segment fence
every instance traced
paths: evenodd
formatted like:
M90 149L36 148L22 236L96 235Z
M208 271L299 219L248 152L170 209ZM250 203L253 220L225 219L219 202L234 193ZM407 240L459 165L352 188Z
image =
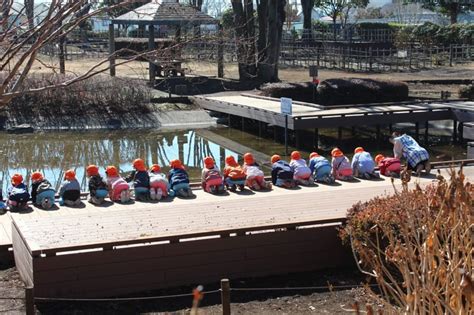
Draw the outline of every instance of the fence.
M300 36L294 36L297 34L285 33L283 35L283 43L288 43L296 39L300 38L306 42L330 41L343 42L347 43L354 42L379 43L393 43L395 36L394 30L385 28L377 29L363 29L352 26L344 28L339 27L333 28L331 24L330 26L323 28L319 27L309 31L307 30L303 31Z

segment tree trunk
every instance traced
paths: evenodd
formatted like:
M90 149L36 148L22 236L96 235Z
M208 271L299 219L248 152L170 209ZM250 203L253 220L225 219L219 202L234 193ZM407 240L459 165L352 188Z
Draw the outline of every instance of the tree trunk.
M252 79L256 73L254 28L253 17L253 5L251 0L244 0L244 4L239 0L233 0L232 4L234 15L235 28L237 45L237 51L239 75L240 80Z
M259 19L266 19L267 23L266 50L265 58L263 60L259 60L258 69L259 79L263 82L275 82L279 81L278 74L278 63L280 52L283 25L285 21L285 8L286 0L268 0L267 16L259 16Z
M34 0L24 0L25 12L28 22L28 26L30 30L34 28Z
M457 23L457 19L460 12L460 4L458 3L452 3L448 8L448 14L450 21L450 25L455 24Z
M10 0L2 0L2 13L1 22L2 31L5 32L8 30L9 22L10 3Z
M316 0L301 0L302 11L303 15L303 40L311 41L312 37L312 12L314 7L315 1Z

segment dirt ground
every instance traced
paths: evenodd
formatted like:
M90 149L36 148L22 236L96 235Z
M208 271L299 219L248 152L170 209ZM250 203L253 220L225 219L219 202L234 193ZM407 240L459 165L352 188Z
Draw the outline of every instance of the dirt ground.
M325 289L318 289L291 291L231 291L231 302L232 314L346 314L352 310L355 301L361 306L361 310L365 310L366 303L378 307L371 296L364 288L337 288L341 286L348 286L357 285L365 281L356 270L329 270L321 272L302 273L263 278L231 281L231 287L261 288L290 287L306 287L310 286L323 287ZM162 300L114 303L110 302L61 302L37 303L37 314L189 314L192 302L191 297ZM20 299L24 297L23 285L15 268L12 267L0 270L0 313L11 314L24 314L24 301ZM202 301L199 314L222 314L219 292L205 295ZM140 296L154 296L189 293L189 287L140 294ZM210 284L205 286L204 290L209 291L217 289L219 284ZM330 284L333 290L327 290ZM16 300L9 297L20 298Z
M385 73L361 73L322 69L319 72L319 78L323 80L331 78L356 77L385 79L400 80L404 81L408 80L451 79L474 79L474 62L469 64L457 65L450 67L442 67L430 70L426 70L415 72ZM133 77L146 79L148 75L148 64L144 62L131 62L117 67L117 76ZM187 74L194 75L217 76L217 67L215 63L201 61L199 62L190 62L182 64ZM309 70L301 67L296 68L282 67L280 70L280 79L285 81L298 82L303 82L310 81ZM81 73L97 64L101 59L86 58L70 61L66 61L66 70L71 73ZM224 74L226 78L234 79L238 79L238 71L237 64L233 63L226 63ZM39 63L35 63L33 71L38 72L48 72L52 70ZM47 64L58 67L57 60L49 57L41 57L42 61ZM117 64L124 61L125 60L117 60Z

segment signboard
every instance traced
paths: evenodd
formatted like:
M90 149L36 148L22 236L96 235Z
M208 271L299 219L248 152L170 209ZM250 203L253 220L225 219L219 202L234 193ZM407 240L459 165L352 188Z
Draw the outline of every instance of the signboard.
M281 113L287 115L292 115L292 99L290 98L281 98Z

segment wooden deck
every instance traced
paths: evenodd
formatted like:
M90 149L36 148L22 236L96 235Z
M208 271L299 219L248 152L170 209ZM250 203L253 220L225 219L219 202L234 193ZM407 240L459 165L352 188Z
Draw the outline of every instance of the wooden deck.
M197 190L195 200L178 199L156 203L139 203L98 207L87 204L82 208L75 209L62 207L58 210L44 211L36 209L32 213L0 216L4 224L13 219L13 244L16 265L23 279L27 284L34 285L36 296L91 297L129 293L145 290L208 281L217 281L221 277L237 277L254 276L346 265L352 262L349 251L340 244L333 225L345 220L346 210L358 202L367 200L380 195L393 193L393 186L388 178L377 181L365 181L346 183L336 186L303 187L293 190L275 189L270 192L250 192L216 196ZM465 167L465 173L468 178L474 178L474 167ZM419 180L422 185L430 184L435 176ZM397 180L395 186L399 188L400 184Z
M297 130L315 128L330 128L342 126L373 125L391 124L405 122L415 123L440 120L449 120L456 119L462 121L471 119L473 102L457 101L459 102L405 102L395 103L325 107L296 101L293 105L293 113L288 120L288 129ZM251 119L281 127L285 127L285 118L280 112L280 103L278 99L256 97L245 94L232 92L192 97L203 109Z

